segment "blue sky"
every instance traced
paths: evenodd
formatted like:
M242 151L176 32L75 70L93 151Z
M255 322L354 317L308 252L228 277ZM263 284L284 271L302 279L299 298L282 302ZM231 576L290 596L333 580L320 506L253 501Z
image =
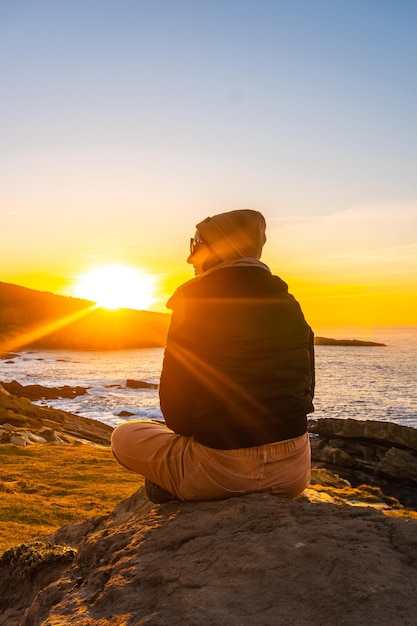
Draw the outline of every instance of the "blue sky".
M0 220L9 236L0 242L7 257L2 279L37 283L47 272L56 283L107 259L161 269L164 262L178 278L183 270L182 247L196 223L209 214L248 206L263 211L269 225L268 259L277 271L283 266L293 276L308 276L313 283L330 267L349 283L358 280L365 258L371 283L382 281L387 268L383 258L391 260L391 273L410 287L417 277L417 173L417 3L403 0L315 0L107 1L51 0L0 1L1 121L0 167L2 172ZM17 247L22 244L34 269L32 275L23 268ZM313 268L307 256L314 252Z

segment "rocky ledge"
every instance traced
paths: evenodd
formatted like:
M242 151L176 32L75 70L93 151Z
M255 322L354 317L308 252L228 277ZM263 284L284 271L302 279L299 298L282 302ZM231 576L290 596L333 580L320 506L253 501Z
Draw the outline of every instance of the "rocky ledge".
M405 507L417 509L417 429L388 422L346 419L328 419L309 420L309 428L312 451L312 457L315 467L323 467L338 474L355 486L365 484L378 486L385 493L398 499Z
M8 551L0 559L0 589L9 591L0 595L0 625L41 626L47 624L75 624L83 626L161 625L180 626L214 625L303 626L330 624L382 624L413 626L417 612L416 576L417 560L417 520L389 518L371 509L330 504L314 504L303 499L288 501L272 495L256 494L214 502L150 504L142 489L116 507L110 515L63 527L53 535Z
M48 387L36 384L23 385L16 381L8 382L0 382L0 385L3 389L16 396L26 398L33 401L42 400L46 400L62 398L67 398L71 399L81 395L86 394L88 388L80 386L76 386L74 387L66 385L59 387Z
M51 443L60 444L71 443L77 440L85 441L101 445L109 445L112 431L111 427L95 420L78 416L59 410L34 406L30 400L12 395L0 385L0 443L10 443L23 446L39 443Z

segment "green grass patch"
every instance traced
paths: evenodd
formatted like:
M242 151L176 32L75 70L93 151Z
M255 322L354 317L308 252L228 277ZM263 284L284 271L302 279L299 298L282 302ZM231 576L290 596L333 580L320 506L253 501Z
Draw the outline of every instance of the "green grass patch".
M48 444L33 445L28 449L6 444L0 446L0 553L16 545L50 534L66 523L82 520L111 512L117 503L133 494L143 483L143 478L120 467L114 459L109 448L89 445L77 445L59 446Z

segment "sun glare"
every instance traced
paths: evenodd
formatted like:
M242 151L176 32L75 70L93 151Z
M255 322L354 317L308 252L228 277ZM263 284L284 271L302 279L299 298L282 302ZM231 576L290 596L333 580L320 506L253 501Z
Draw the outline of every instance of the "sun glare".
M140 270L120 264L114 264L92 269L79 277L73 289L75 296L93 301L104 308L113 309L123 308L146 309L155 301L155 277L147 274Z

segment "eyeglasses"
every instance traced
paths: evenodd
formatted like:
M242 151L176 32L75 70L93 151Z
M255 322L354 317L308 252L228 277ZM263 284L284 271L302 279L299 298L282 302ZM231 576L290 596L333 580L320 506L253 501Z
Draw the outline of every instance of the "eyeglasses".
M194 236L190 238L190 253L191 255L195 254L196 251L199 245L207 245L205 241L202 238L199 232L197 230Z

